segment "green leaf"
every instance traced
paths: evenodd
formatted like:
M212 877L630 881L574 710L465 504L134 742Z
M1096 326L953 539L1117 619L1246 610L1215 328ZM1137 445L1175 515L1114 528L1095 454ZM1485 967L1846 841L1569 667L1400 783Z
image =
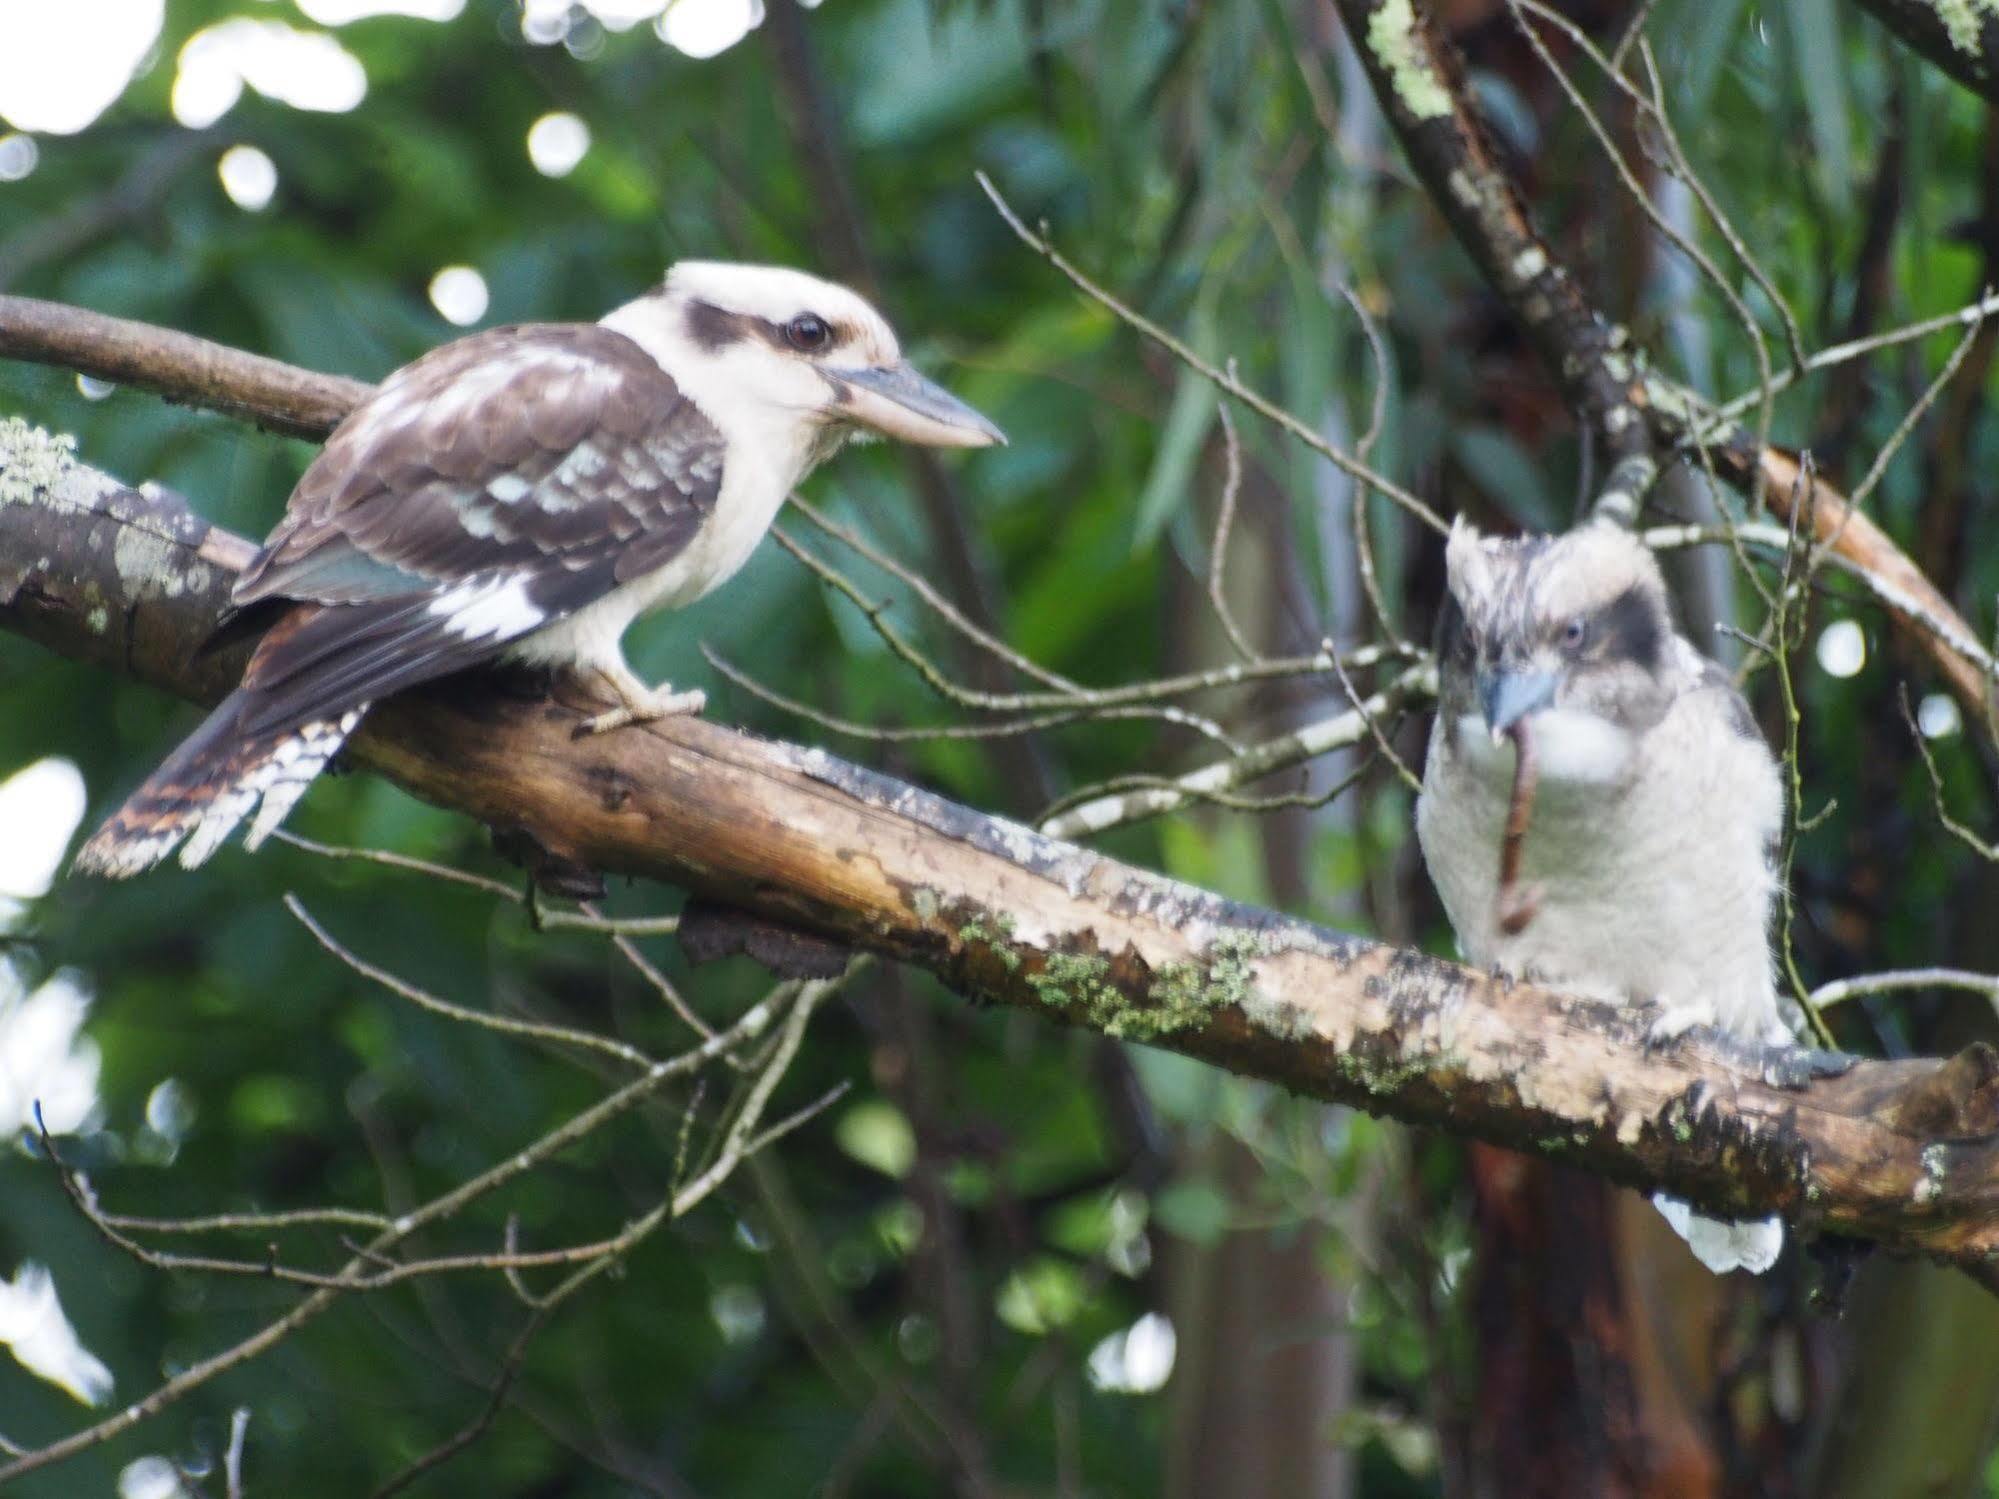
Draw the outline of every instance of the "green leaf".
M1450 450L1480 487L1521 523L1542 530L1560 529L1558 508L1549 493L1545 474L1512 435L1497 427L1461 427L1450 433Z
M1153 1203L1153 1216L1163 1229L1198 1245L1211 1245L1230 1229L1234 1212L1226 1197L1215 1187L1205 1182L1183 1181L1170 1185L1156 1196Z
M857 1103L842 1115L835 1128L835 1137L842 1150L855 1160L893 1178L901 1178L907 1174L915 1160L916 1144L912 1128L901 1111L887 1101L877 1099Z
M1787 0L1787 19L1816 158L1825 194L1835 203L1847 202L1852 189L1852 166L1845 77L1841 66L1839 20L1833 0Z
M1000 1319L1015 1330L1032 1335L1042 1334L1070 1323L1086 1305L1085 1289L1075 1267L1046 1257L1034 1259L1006 1279L997 1297L996 1310Z
M1214 385L1191 368L1182 367L1161 433L1157 451L1137 503L1133 546L1135 551L1148 550L1187 501L1206 440L1216 419L1218 399ZM1187 342L1204 358L1212 358L1219 344L1216 310L1218 278L1211 276L1204 284L1194 306Z
M1684 38L1683 45L1678 48L1680 77L1680 111L1690 119L1704 115L1722 67L1732 54L1746 0L1697 0L1688 7L1692 14L1682 14L1679 25L1668 31L1661 25L1658 32Z

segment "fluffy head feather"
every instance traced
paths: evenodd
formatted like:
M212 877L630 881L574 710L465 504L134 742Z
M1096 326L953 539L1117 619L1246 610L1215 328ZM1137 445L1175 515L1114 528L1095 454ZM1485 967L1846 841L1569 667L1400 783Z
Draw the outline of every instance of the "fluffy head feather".
M1643 730L1663 716L1686 668L1675 641L1665 582L1649 549L1621 528L1595 523L1558 537L1485 538L1461 521L1454 527L1445 553L1451 601L1442 618L1439 644L1445 701L1458 712L1489 710L1500 678L1544 682L1548 693L1536 711L1587 717L1620 732Z
M904 360L897 337L881 314L853 290L786 268L691 260L672 267L660 289L616 310L601 321L637 342L698 402L707 416L730 437L802 473L855 434L874 434L933 446L984 446L1005 440L994 425L919 374Z

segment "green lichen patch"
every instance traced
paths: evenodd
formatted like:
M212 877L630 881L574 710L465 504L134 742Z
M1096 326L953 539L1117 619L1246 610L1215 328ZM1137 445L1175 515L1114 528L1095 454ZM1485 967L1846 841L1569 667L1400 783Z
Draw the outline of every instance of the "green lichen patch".
M1107 1035L1147 1041L1177 1026L1159 1026L1149 1010L1133 1006L1112 978L1112 962L1100 953L1055 951L1045 955L1039 968L1026 974L1025 982L1041 1004L1083 1017L1089 1025Z
M1411 0L1389 0L1368 19L1367 45L1390 78L1392 89L1412 116L1421 121L1447 117L1453 112L1450 95L1434 72L1416 34L1416 21Z
M1252 962L1262 950L1262 938L1255 932L1228 930L1213 940L1199 958L1150 968L1130 949L1116 959L1089 949L1049 952L1022 980L1041 1003L1076 1016L1107 1035L1147 1043L1204 1023L1217 1008L1242 1004L1253 992Z
M0 505L35 503L62 482L75 463L76 438L67 434L52 434L17 417L0 418Z
M965 922L957 930L958 941L966 949L983 948L1009 973L1018 972L1022 960L1011 944L1016 924L1011 913L1000 913L990 924L977 918Z
M1232 927L1215 936L1199 960L1164 964L1156 971L1147 993L1152 1007L1145 1011L1158 1035L1198 1024L1217 1008L1245 1006L1254 996L1254 960L1266 952L1266 939L1258 932Z

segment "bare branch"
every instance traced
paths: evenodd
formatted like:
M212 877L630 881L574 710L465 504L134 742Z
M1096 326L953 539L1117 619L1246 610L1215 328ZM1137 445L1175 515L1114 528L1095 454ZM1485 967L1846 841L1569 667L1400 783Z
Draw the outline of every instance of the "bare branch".
M670 1081L698 1069L731 1047L763 1035L779 1017L789 996L781 991L752 1007L728 1030L686 1054L659 1063L522 1150L461 1185L402 1216L357 1251L329 1285L321 1285L281 1315L223 1351L181 1369L146 1396L85 1429L27 1453L0 1468L0 1485L110 1440L160 1413L217 1377L256 1358L332 1308L347 1292L364 1288L388 1251L421 1229L456 1216L471 1203L521 1177L649 1098Z
M1227 603L1224 587L1229 542L1237 509L1243 472L1240 442L1227 402L1218 402L1217 411L1224 434L1226 471L1210 553L1207 586L1210 603L1237 655L1245 662L1254 663L1263 659L1236 621ZM1228 366L1229 377L1236 378L1236 364L1232 359Z
M1043 831L1056 838L1094 835L1123 824L1168 812L1216 793L1225 793L1336 749L1353 745L1372 732L1372 724L1412 701L1435 695L1435 668L1425 660L1346 712L1310 723L1280 737L1255 746L1237 756L1175 778L1168 786L1146 788L1085 802L1043 821Z
M335 940L292 893L285 894L282 903L324 949L359 974L424 1010L451 1020L550 1045L565 1046L606 1055L630 1067L646 1069L656 1065L653 1058L624 1042L593 1032L471 1010L442 999L361 958Z
M1999 977L1941 966L1879 973L1825 983L1812 992L1812 1001L1820 1009L1858 996L1921 989L1948 988L1981 993L1999 1002Z
M371 389L360 381L316 373L179 332L31 298L0 295L0 357L56 366L158 393L171 400L243 418L275 432L316 440L324 437Z

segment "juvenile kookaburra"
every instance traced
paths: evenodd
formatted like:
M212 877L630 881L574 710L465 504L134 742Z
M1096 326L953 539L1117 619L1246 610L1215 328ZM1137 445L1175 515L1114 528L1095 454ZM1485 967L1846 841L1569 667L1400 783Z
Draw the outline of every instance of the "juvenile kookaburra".
M1727 674L1673 630L1663 578L1649 550L1623 530L1598 522L1556 538L1484 539L1461 522L1447 546L1448 595L1439 629L1439 702L1416 819L1420 845L1467 960L1605 1001L1661 1005L1651 1033L1662 1040L1694 1024L1710 1024L1757 1043L1792 1039L1779 1011L1768 931L1784 798L1776 762ZM1499 852L1517 754L1510 732L1525 719L1538 760L1539 784L1522 850L1522 885L1534 893L1531 912L1516 931L1498 908ZM1783 1243L1778 1219L1730 1225L1703 1218L1663 1193L1654 1201L1710 1269L1768 1269Z
M448 343L397 372L341 423L293 491L284 517L232 592L242 623L268 623L239 687L83 847L77 867L111 876L133 875L180 846L182 865L197 866L254 810L245 845L254 848L274 830L372 705L391 693L498 658L570 669L599 681L625 706L590 722L597 728L701 709L701 694L649 690L624 663L620 637L639 614L693 603L742 567L792 488L849 437L863 431L932 446L977 447L1005 441L997 427L906 364L887 322L855 292L788 269L686 261L656 289L591 324L533 324L493 329Z

